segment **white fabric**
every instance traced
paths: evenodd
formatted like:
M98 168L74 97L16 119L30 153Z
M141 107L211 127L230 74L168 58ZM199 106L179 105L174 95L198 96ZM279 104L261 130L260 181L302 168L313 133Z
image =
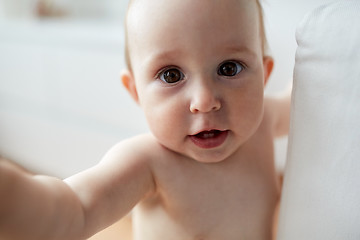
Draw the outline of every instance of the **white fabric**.
M281 200L278 235L278 240L360 240L360 234L360 0L343 0L338 2L323 6L318 8L306 16L297 29L297 38L298 46L295 65L291 119L289 140L288 161L286 166L283 193Z

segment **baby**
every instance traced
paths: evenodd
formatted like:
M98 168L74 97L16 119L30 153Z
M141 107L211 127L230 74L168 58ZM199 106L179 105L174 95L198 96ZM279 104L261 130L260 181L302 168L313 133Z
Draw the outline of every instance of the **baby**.
M260 4L255 0L134 0L130 2L127 18L127 52L128 70L123 72L121 79L126 88L145 113L151 133L139 136L120 142L109 151L98 165L63 181L52 177L32 175L4 161L0 161L0 239L85 239L123 217L132 209L134 240L182 240L187 239L220 240L272 240L272 228L275 208L279 197L279 187L274 167L273 150L273 139L288 132L290 96L274 99L264 98L264 87L272 70L274 60L265 54L265 37Z

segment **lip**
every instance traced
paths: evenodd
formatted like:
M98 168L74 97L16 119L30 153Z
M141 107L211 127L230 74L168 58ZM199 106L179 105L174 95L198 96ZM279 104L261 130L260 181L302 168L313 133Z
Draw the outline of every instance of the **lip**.
M227 130L223 131L219 130L212 129L214 130L210 130L199 132L200 133L194 135L190 135L189 137L194 144L199 147L205 149L215 148L220 146L224 143L228 136L229 131Z

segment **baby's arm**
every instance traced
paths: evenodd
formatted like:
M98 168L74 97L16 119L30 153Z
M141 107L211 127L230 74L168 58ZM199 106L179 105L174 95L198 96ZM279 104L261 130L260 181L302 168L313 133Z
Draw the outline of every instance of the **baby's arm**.
M0 239L59 239L61 235L65 232L70 236L80 236L84 225L84 217L82 207L73 191L59 179L49 177L33 175L27 172L11 163L0 159Z
M154 183L150 169L144 160L143 152L134 150L134 140L122 143L116 146L106 155L101 163L92 168L63 181L52 177L33 175L22 170L11 163L1 160L0 165L0 239L36 239L41 240L62 239L85 239L119 219L132 209L134 205L154 189Z
M148 142L148 137L140 136L125 141L115 146L106 154L101 163L93 168L69 178L65 180L73 189L82 203L86 215L87 223L87 229L91 230L91 235L115 222L125 215L140 201L147 196L155 191L155 184L150 164L149 157L154 150ZM89 192L88 188L92 189Z
M274 137L280 137L288 134L289 130L290 114L291 98L292 86L289 86L285 91L275 96L270 96L265 98L265 108L270 117L271 120Z

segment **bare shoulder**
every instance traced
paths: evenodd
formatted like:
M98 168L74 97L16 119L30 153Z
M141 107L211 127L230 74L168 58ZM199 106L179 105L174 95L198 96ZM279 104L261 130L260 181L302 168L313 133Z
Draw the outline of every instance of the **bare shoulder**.
M139 135L122 141L118 143L110 149L101 161L101 163L110 163L112 162L117 163L125 161L126 162L130 161L133 162L139 162L146 163L150 164L151 160L157 157L157 155L164 151L164 147L161 146L152 134L146 134L142 135Z
M122 141L118 143L114 146L105 154L103 158L100 162L96 167L99 171L103 171L107 176L109 175L113 176L115 180L124 176L130 175L134 178L143 179L147 177L147 181L151 181L154 177L153 178L154 170L154 162L158 157L159 153L160 155L164 148L160 145L152 134L146 134L133 137Z

